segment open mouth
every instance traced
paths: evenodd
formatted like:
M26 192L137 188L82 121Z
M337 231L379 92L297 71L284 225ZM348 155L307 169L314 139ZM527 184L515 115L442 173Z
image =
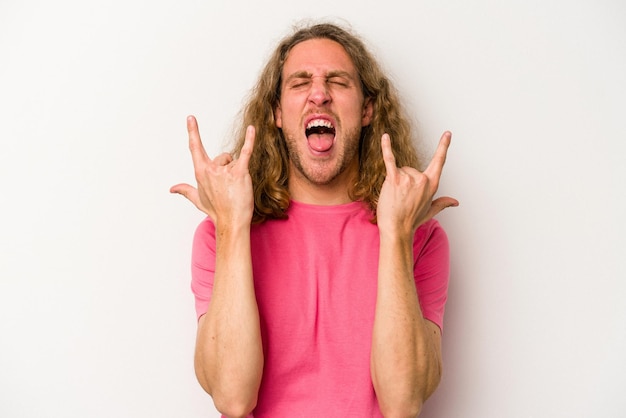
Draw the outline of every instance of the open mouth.
M325 119L313 119L306 125L305 134L310 147L314 150L320 152L328 151L333 146L335 137L335 128L331 122Z

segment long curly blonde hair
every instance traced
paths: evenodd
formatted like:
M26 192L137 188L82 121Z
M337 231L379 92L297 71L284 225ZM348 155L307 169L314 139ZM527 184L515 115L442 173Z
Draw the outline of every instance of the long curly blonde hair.
M410 123L403 110L398 93L375 59L357 35L333 23L319 23L300 28L280 42L264 68L241 113L241 122L235 136L233 155L238 156L244 142L246 126L254 125L256 129L255 146L250 160L249 169L254 189L254 206L253 223L261 223L268 219L285 219L290 200L288 188L289 164L287 148L282 130L275 126L274 112L280 101L281 76L284 64L291 49L298 43L312 39L329 39L342 45L352 60L360 77L364 97L373 103L373 118L370 125L362 129L360 142L359 157L360 166L358 179L349 193L352 200L365 202L371 210L375 221L377 203L386 172L379 138L387 132L392 140L392 147L398 166L419 167L418 155L412 140Z

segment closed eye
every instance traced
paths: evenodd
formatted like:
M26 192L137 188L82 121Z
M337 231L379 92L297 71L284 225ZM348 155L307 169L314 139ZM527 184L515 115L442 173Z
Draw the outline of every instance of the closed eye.
M294 89L301 88L309 85L311 81L310 78L294 78L289 82L288 87Z
M329 78L328 79L328 83L342 87L348 87L350 84L349 80L345 78L341 77L331 77Z

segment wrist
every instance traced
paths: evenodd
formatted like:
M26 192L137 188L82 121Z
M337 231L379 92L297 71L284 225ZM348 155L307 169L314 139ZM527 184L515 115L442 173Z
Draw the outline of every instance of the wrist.
M389 223L382 223L378 222L379 232L379 236L381 241L398 242L407 242L407 241L412 243L415 229L408 225L397 224Z
M238 221L236 222L231 219L220 219L218 218L215 222L215 226L216 240L220 241L221 240L236 241L241 238L250 236L250 230L251 222Z

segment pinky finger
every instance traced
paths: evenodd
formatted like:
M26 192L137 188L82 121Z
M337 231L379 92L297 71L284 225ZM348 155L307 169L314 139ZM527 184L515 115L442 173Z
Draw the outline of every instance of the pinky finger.
M392 150L390 135L386 133L382 135L381 142L382 154L384 163L386 168L386 172L387 176L393 176L397 169L395 157Z

